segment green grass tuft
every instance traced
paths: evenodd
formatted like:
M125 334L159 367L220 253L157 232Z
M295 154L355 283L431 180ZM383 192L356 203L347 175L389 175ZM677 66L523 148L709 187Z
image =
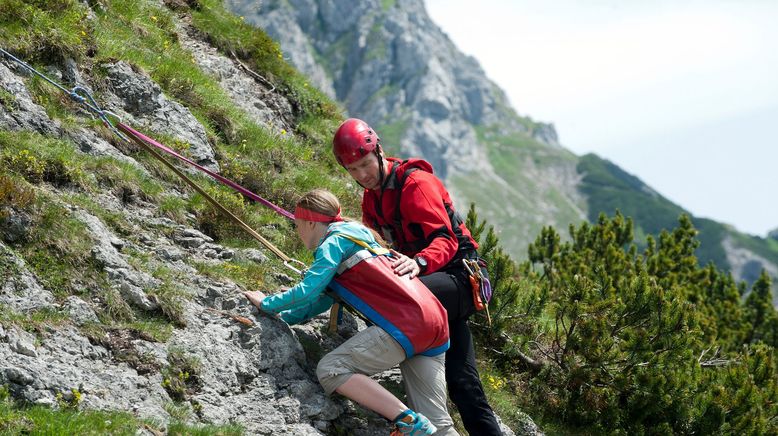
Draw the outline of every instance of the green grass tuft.
M184 310L186 302L192 297L184 288L177 284L181 279L181 273L177 273L165 266L159 266L151 273L155 277L163 282L155 289L147 290L147 294L151 297L155 298L165 316L178 326L181 327L186 327L186 322Z
M156 434L167 432L168 435L229 436L238 436L244 433L242 426L233 423L222 425L194 425L185 423L183 419L175 419L167 425L150 420L141 420L126 412L110 411L79 410L71 406L54 409L43 406L34 406L16 403L12 398L6 386L0 386L0 434L11 435L67 436L72 435L120 435L133 436L142 431L151 431ZM80 395L77 391L62 396L73 399L62 401L71 403Z
M30 1L18 0L4 0L0 5L0 40L4 41L3 48L32 62L38 60L60 60L68 57L78 60L82 59L93 46L91 37L95 23L87 18L87 7L75 0Z
M0 433L4 434L59 435L135 435L139 427L139 423L130 413L122 412L90 411L80 411L71 407L62 408L57 410L41 406L27 406L14 403L6 387L0 386Z

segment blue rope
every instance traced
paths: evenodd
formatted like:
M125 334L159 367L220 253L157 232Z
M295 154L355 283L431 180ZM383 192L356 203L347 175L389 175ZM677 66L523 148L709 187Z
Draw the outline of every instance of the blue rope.
M90 93L84 88L80 86L76 86L70 90L64 87L47 76L20 59L16 57L2 48L0 48L0 52L32 73L38 76L59 89L70 97L74 101L80 104L97 116L103 123L107 127L123 140L130 142L128 138L123 133L119 131L109 119L108 114L121 122L121 118L112 112L102 109Z

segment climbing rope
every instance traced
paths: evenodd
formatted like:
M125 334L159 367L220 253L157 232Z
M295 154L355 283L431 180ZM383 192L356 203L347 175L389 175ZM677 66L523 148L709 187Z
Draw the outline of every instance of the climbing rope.
M253 199L271 208L283 216L294 220L294 215L264 199L238 184L199 165L158 142L122 123L120 118L112 112L102 109L88 91L82 87L77 86L69 90L5 50L0 48L1 53L67 94L74 101L82 105L90 112L96 115L104 124L108 128L124 141L138 144L175 173L223 214L232 220L263 245L281 259L286 267L298 274L302 274L306 267L304 263L288 256L227 209L201 188L192 180L154 149L159 149L199 169L224 184ZM116 125L110 120L109 116L118 120Z
M296 263L304 268L306 264L289 257L236 216L201 188L180 170L162 156L144 139L136 135L134 130L129 128L122 123L118 123L119 128L128 135L134 142L142 147L174 172L222 213L231 219L258 241L284 261L284 265L299 274L302 271L291 264Z
M125 124L118 122L117 128L131 136L138 138L150 145L188 164L209 175L218 181L232 188L238 192L272 209L279 214L285 217L294 220L294 215L280 207L261 197L233 181L198 164L164 145L141 133Z

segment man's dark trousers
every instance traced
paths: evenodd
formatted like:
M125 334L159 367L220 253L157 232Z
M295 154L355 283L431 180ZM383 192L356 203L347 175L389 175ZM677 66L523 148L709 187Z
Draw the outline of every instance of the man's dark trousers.
M419 278L437 297L448 313L450 342L450 349L446 352L445 373L449 396L458 409L466 430L472 436L483 436L502 435L493 412L489 405L481 383L476 366L473 342L467 319L474 311L471 290L463 274L449 274L445 272L436 272Z

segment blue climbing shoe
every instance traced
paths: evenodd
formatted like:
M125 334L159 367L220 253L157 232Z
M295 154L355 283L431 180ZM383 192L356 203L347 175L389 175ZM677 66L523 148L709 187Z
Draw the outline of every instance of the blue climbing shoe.
M395 419L394 423L396 428L392 435L408 435L413 436L432 435L438 430L425 416L408 409ZM411 420L408 419L409 416Z

